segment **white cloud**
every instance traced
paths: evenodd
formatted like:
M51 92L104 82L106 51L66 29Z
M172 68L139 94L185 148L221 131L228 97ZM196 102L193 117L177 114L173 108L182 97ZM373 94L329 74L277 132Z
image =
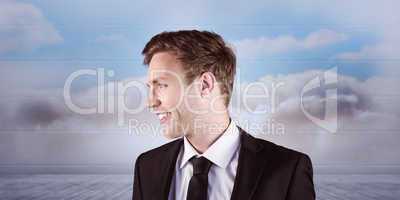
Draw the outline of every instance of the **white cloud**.
M400 161L392 152L398 151L398 145L392 141L400 138L399 132L400 106L396 103L400 101L400 94L395 87L400 84L399 78L391 78L384 76L375 76L363 81L350 76L340 75L337 86L338 90L338 133L332 134L319 127L306 117L300 107L300 96L301 90L307 83L324 71L320 70L311 70L300 73L272 76L268 75L257 81L269 86L273 83L280 82L285 84L277 89L278 102L275 113L271 112L271 99L248 102L251 108L260 108L262 104L270 110L265 114L255 114L246 110L242 104L234 104L233 116L238 119L244 121L244 126L248 125L250 132L268 140L309 153L313 156L314 161L318 163L361 163L365 162L378 163L399 163ZM323 103L325 99L317 95L306 100L311 103L307 110L311 113L319 113L324 110ZM284 127L284 135L280 134L276 127ZM251 90L251 94L262 94L261 91ZM371 151L368 157L362 156L365 151ZM235 95L244 96L243 90L241 94L236 91ZM263 124L265 129L256 129ZM329 154L329 159L325 158ZM272 125L276 128L271 129Z
M302 46L306 48L315 48L332 44L343 41L347 39L346 35L342 33L338 33L330 30L323 29L318 31L310 33L303 41L299 41L299 46Z
M275 123L283 124L285 129L285 135L270 135L265 129L258 132L253 129L251 133L268 140L310 153L316 163L347 161L349 162L366 161L386 163L391 162L396 163L400 162L391 152L398 151L398 145L392 145L393 141L398 140L399 136L384 130L399 130L400 106L396 103L400 101L400 95L392 94L400 80L377 76L363 81L347 76L339 76L339 131L336 135L327 133L305 117L299 106L300 102L299 94L303 86L321 72L321 70L312 70L299 73L273 76L269 75L257 80L268 86L277 81L285 84L277 89L278 101L277 112L273 114L259 115L239 109L243 102L233 103L233 117L246 122L264 123L266 119L274 118ZM32 130L27 137L39 132L49 134L45 137L70 138L63 150L67 153L76 151L81 148L92 154L97 155L103 145L100 141L105 142L111 142L113 146L134 152L152 144L143 142L148 140L158 144L165 140L160 136L150 130L124 139L120 138L127 134L126 126L117 127L117 114L105 114L82 115L72 112L66 108L60 90L31 89L22 91L13 91L14 99L1 99L0 104L0 109L2 113L0 117L0 128L17 132L20 128ZM73 94L74 102L80 105L95 106L97 102L97 88L93 87L88 90ZM135 119L154 126L158 125L157 118L144 109L143 112L133 115L126 115L126 119ZM143 97L138 90L133 90L125 94L128 106L136 106ZM373 152L366 158L362 158L363 152L362 148L375 146L383 143L386 147L379 151L384 157ZM54 159L61 153L56 145L43 146L43 152L51 152L44 162ZM253 110L265 107L270 110L269 100L248 101ZM27 153L32 151L43 141L31 139L29 145L24 147ZM317 103L309 108L314 112L319 112L322 108L319 103L322 99L317 96L311 101ZM118 161L125 161L131 156L127 153L117 158ZM96 134L95 140L81 140L89 134ZM253 87L250 91L251 94L260 94L264 91ZM134 77L123 81L143 81L143 77ZM244 94L235 92L232 100ZM108 94L107 99L112 98L116 99L116 95ZM109 159L115 159L114 155L108 152ZM241 89L252 83L242 83ZM72 156L69 161L78 162ZM9 96L9 93L3 91L3 95ZM100 88L108 88L108 83ZM111 133L116 135L111 136L103 133ZM64 140L57 139L65 145ZM127 143L126 139L133 140ZM325 155L330 155L328 160Z
M97 112L93 114L81 114L77 111L71 110L65 101L63 88L33 88L36 86L21 88L15 88L11 90L2 90L0 94L4 97L0 100L0 110L4 111L0 118L0 128L15 129L23 128L43 130L62 130L69 132L73 131L77 133L83 132L87 129L91 130L113 128L126 128L130 119L140 119L141 122L156 122L157 118L149 113L145 106L146 96L146 87L143 81L144 77L133 77L117 81L108 81L103 85L94 85L86 90L75 91L73 87L77 85L72 82L72 90L70 93L72 100L72 104L77 106L82 109L96 108L100 101L104 102L103 113ZM125 91L121 91L117 88L119 84L127 85L129 83L136 83ZM142 111L138 113L130 113L124 112L128 109L132 110L136 109ZM123 109L123 118L119 119L118 116L119 109ZM98 90L104 91L104 96L98 94ZM118 127L118 120L122 120L122 126ZM113 106L114 111L109 110L109 106ZM124 100L124 102L118 102L119 98ZM114 87L114 93L109 89ZM25 77L15 77L23 79ZM77 125L78 120L81 124Z
M39 47L45 45L54 44L63 41L63 39L54 27L48 22L39 9L32 5L27 3L22 3L10 0L0 1L0 44L1 42L0 53L19 51L27 50Z
M336 32L331 30L323 29L311 33L304 38L297 38L293 36L289 35L284 35L276 37L262 37L254 39L244 39L233 43L237 50L239 57L252 58L259 56L270 55L289 52L294 51L305 50L317 48L329 45L343 41L348 38L345 34Z
M380 41L375 44L365 45L358 51L354 51L344 52L339 54L334 57L338 59L350 60L354 62L358 62L369 61L369 64L373 64L374 66L379 68L385 75L390 76L399 76L400 74L399 66L398 61L400 53L400 29L398 30L392 30L391 34L396 33L398 34L395 37L384 34Z
M368 2L360 0L349 1L339 0L333 4L319 3L305 1L300 4L305 7L307 12L314 12L318 13L334 22L355 31L366 31L375 35L377 39L372 43L368 42L362 46L357 50L349 51L340 53L334 56L334 58L341 59L350 60L354 62L361 61L361 62L368 61L368 64L372 64L383 72L387 76L396 76L400 75L399 65L397 60L400 53L400 15L397 9L400 5L400 2L395 0L373 1L368 1Z
M158 118L145 109L137 114L124 114L125 120L123 126L118 126L117 105L114 113L100 113L85 115L74 112L69 109L64 101L62 88L50 89L42 87L38 89L32 86L32 88L15 88L11 90L1 90L0 107L0 141L12 141L10 145L0 148L4 154L0 153L1 163L14 162L22 159L27 163L87 163L96 163L113 162L118 164L128 162L145 149L158 146L166 140L159 135ZM86 90L72 93L73 103L85 107L95 107L98 101L97 92L97 86L94 85ZM143 94L134 88L124 94L126 106L133 109L139 101L143 101ZM135 127L129 133L128 120L139 121L139 129L144 131L135 132ZM107 106L111 98L117 104L117 94L107 93L102 98ZM117 82L143 81L144 77L131 77ZM107 81L104 85L99 85L100 89L107 90L112 82ZM5 151L10 148L18 148L19 152ZM149 123L154 127L148 127ZM15 77L21 79L25 77Z

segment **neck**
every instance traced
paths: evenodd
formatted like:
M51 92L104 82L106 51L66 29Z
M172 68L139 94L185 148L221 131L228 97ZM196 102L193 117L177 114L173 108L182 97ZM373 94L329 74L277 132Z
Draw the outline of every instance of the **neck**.
M201 154L205 152L221 135L225 132L229 125L231 120L228 113L225 113L218 116L210 117L205 117L195 123L194 132L185 136L194 148Z

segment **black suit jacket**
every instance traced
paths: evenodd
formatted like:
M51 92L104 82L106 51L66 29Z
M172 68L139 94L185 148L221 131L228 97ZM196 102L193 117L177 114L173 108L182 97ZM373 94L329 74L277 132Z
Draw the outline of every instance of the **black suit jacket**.
M237 172L232 193L231 200L315 200L315 194L313 180L313 172L311 160L307 155L275 144L264 140L255 138L246 133L243 129L239 128L241 135L241 148L239 154L239 158ZM179 139L142 154L137 158L134 173L133 200L167 200L178 154L181 146L183 143L183 139Z

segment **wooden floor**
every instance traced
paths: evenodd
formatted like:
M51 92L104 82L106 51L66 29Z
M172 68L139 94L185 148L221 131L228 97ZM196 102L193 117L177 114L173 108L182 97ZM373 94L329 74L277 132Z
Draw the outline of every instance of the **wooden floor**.
M0 200L60 200L64 199L73 200L96 200L131 199L132 178L130 175L0 175ZM317 195L317 199L322 200L395 200L400 199L400 175L316 175L315 180Z

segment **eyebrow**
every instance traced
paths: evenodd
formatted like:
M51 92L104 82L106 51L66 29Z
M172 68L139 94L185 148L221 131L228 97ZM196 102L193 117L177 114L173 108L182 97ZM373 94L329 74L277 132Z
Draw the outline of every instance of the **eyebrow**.
M162 77L158 77L152 80L151 83L151 84L155 84L159 83L159 80L166 80L167 78L168 77L160 76ZM146 82L146 84L149 88L150 85L149 82Z

